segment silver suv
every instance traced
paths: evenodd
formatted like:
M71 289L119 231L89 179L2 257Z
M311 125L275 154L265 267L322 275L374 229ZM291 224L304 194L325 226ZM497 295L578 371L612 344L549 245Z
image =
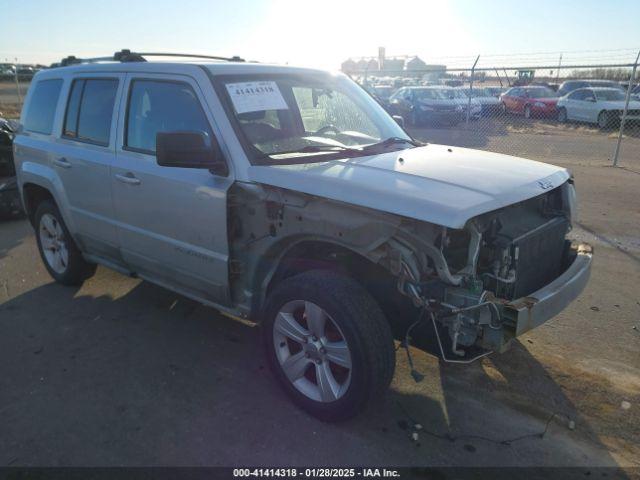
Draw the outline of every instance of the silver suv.
M29 91L14 146L20 191L46 268L57 282L77 285L93 274L97 264L153 282L228 314L262 323L267 356L276 376L296 403L323 420L340 420L354 415L391 383L395 362L394 336L406 344L432 334L445 361L465 362L506 348L512 339L553 317L580 294L588 279L592 257L589 245L577 245L566 239L576 211L573 179L564 168L497 154L416 142L366 92L344 75L315 70L216 59L190 63L147 62L144 56L123 52L108 61L81 63L72 58L63 66L38 72Z

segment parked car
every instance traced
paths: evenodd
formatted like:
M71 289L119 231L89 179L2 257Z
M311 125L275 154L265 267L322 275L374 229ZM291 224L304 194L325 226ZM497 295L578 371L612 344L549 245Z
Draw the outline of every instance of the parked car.
M513 87L500 96L503 110L506 113L524 114L525 118L540 117L552 117L556 115L557 94L552 90L545 87Z
M466 89L465 93L468 95L471 94L472 98L481 106L480 115L482 116L487 116L495 114L502 111L502 104L498 96L495 95L495 91L490 89L487 87L478 87L471 90Z
M421 86L419 87L405 87L400 89L391 96L389 101L392 113L402 116L407 125L418 126L426 123L433 124L443 124L452 126L457 124L465 118L468 105L468 97L459 89L443 86ZM473 98L471 103L472 115L476 118L480 115L481 107Z
M0 177L13 176L15 172L13 156L13 141L15 133L15 126L9 121L1 117L0 118Z
M610 88L597 87L593 88L582 88L575 90L558 100L558 120L562 122L573 120L597 124L599 128L604 129L609 127L620 121L625 105L626 93L618 88ZM632 100L628 106L627 120L631 122L640 122L640 101Z
M0 219L14 218L22 214L22 210L17 181L15 175L15 171L12 146L14 137L15 127L11 122L0 117Z
M269 364L285 391L300 407L326 421L350 418L385 390L393 377L396 354L392 330L401 338L420 335L409 326L435 325L443 361L476 358L470 347L484 348L482 355L505 350L514 338L549 320L578 296L588 281L592 256L591 248L566 239L575 215L575 191L572 177L565 168L494 153L431 144L424 146L412 140L377 102L346 76L317 70L231 61L155 63L129 52L119 52L114 61L47 69L36 74L26 98L14 147L19 187L46 271L60 284L77 286L92 275L98 264L150 281L234 316L260 323Z
M374 96L387 110L390 106L389 100L391 96L396 90L393 86L389 85L376 85L371 88L371 92Z
M485 91L486 91L491 95L497 97L495 98L499 98L501 94L505 92L507 89L503 87L491 86L487 86L489 87L484 87Z
M614 81L606 80L588 79L583 80L567 80L561 84L557 91L558 96L560 97L564 96L573 91L580 88L595 87L614 88L622 90L623 88L620 84Z

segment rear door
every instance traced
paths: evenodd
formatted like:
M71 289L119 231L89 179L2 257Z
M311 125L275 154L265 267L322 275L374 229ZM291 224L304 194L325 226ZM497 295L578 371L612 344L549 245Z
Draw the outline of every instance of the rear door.
M115 260L119 257L117 232L114 222L114 214L110 183L110 169L115 157L115 143L117 118L116 111L116 101L123 88L124 74L112 73L80 75L73 77L69 85L61 134L52 163L62 182L75 228L75 236L82 244L85 251Z
M215 175L206 169L165 167L157 165L155 152L156 134L160 132L197 131L221 139L199 84L191 77L182 75L128 74L125 94L121 102L123 113L119 127L117 155L111 178L122 257L133 270L155 282L221 304L229 304L228 274L227 213L227 191L233 181L231 175L224 177ZM213 96L213 88L210 83L205 86Z

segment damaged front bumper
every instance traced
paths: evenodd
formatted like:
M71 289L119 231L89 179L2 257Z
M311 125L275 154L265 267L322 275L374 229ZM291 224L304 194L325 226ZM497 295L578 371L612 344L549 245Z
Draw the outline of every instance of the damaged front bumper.
M593 253L593 248L587 244L574 245L570 263L564 272L550 283L529 295L513 300L498 299L488 294L486 300L494 303L501 310L502 328L498 329L485 328L481 337L476 344L483 348L499 352L503 352L507 350L511 341L515 338L541 325L558 314L580 295L589 280Z
M528 296L509 302L503 305L505 315L515 321L515 333L516 337L544 323L559 313L578 297L585 287L590 277L593 249L589 244L579 244L573 261L566 271L549 284Z

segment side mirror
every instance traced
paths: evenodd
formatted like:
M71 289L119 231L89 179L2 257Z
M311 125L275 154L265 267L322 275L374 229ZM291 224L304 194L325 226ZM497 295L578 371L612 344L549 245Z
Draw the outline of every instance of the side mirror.
M188 168L205 168L210 170L213 174L224 176L228 176L228 167L221 155L217 144L213 138L211 140L212 146L207 145L207 139L204 133L200 132L161 132L156 134L156 158L158 165L167 167Z
M396 122L399 125L403 128L405 127L404 117L397 115L393 115L392 117Z

